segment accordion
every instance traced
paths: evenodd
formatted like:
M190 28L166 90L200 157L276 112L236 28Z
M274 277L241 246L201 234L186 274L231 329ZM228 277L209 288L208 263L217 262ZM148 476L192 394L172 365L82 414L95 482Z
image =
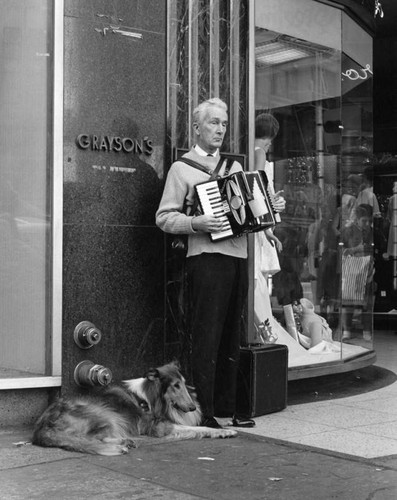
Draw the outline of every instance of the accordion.
M264 230L281 221L279 214L275 212L272 205L270 188L265 171L253 171L249 172L239 171L228 176L198 184L195 188L201 209L203 214L217 216L222 222L222 231L210 234L211 241L218 241L242 235L248 233Z

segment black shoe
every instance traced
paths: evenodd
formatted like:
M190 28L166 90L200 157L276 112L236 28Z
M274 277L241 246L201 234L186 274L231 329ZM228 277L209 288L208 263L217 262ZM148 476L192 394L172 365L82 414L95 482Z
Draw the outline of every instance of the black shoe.
M256 426L255 421L251 419L241 417L234 415L232 419L232 426L236 427L247 428L251 428Z
M223 428L214 417L203 417L203 419L201 423L201 426L218 429L222 429Z

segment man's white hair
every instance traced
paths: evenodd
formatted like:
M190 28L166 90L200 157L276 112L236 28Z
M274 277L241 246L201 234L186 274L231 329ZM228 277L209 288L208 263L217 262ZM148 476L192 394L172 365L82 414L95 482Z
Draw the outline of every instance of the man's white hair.
M227 112L228 108L225 102L219 98L215 97L204 101L199 104L193 111L193 123L201 123L205 114L209 108L215 106L221 108Z

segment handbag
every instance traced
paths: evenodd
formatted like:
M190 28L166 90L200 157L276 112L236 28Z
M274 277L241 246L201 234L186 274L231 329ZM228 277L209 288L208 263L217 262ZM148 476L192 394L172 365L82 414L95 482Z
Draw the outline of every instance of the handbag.
M371 263L371 255L357 256L342 254L342 305L364 305L366 297L365 296L366 285Z
M190 166L206 173L210 176L209 180L213 180L218 177L219 171L224 162L225 158L221 155L216 167L213 171L195 161L188 158L182 157L177 160L184 163ZM171 242L171 248L179 253L183 253L186 255L187 251L188 235L184 234L180 235L174 235ZM194 202L189 211L189 214L194 214L197 210L199 202L197 198L194 201ZM229 158L226 165L225 170L225 176L228 175L233 160ZM187 205L184 205L183 209L183 213L187 214Z
M260 232L255 234L255 266L258 266L260 272L266 276L270 275L274 275L281 270L279 261L278 254L276 247L269 241L264 233Z

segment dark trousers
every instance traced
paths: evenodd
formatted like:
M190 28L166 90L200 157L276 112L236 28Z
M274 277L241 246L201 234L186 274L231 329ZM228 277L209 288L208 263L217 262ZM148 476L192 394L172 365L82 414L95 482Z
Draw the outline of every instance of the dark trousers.
M227 417L234 415L236 400L236 385L239 357L239 352L243 309L246 301L248 288L247 260L219 254L209 254L205 253L187 259L187 273L189 296L189 321L192 345L191 361L193 381L204 416L218 416Z

